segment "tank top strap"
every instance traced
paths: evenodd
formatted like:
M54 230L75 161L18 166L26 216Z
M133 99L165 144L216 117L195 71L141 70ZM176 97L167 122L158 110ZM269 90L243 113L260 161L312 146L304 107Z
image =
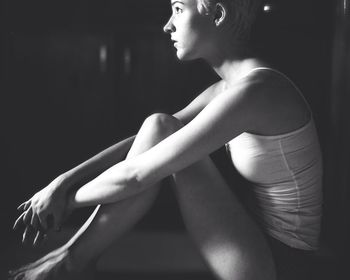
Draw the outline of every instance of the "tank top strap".
M312 119L313 117L313 115L310 104L309 103L297 85L285 74L280 71L273 68L267 67L257 67L252 69L243 77L245 77L251 74L252 72L262 70L267 70L272 71L278 74L288 81L297 91L306 104L311 116Z

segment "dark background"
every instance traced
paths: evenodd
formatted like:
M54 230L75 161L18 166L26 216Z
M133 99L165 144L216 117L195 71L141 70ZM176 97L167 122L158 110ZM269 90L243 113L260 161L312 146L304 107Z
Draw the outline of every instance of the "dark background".
M210 84L219 78L201 61L179 63L168 37L161 31L170 14L169 0L115 1L111 0L79 1L48 1L2 0L1 5L1 96L2 142L1 231L9 239L19 240L19 234L11 233L10 228L17 214L15 209L18 204L49 183L52 179L117 141L136 132L145 117L159 111L173 113L180 109ZM349 98L334 94L335 89L334 80L341 77L333 48L343 39L335 36L339 30L339 1L295 0L274 1L272 13L259 16L253 37L260 52L279 69L291 77L304 94L313 110L324 154L325 166L325 215L323 229L323 242L341 256L346 239L346 218L350 218L345 198L350 198L344 182L339 184L336 157L340 146L345 144L339 140L342 135L337 121L346 109L341 104ZM142 229L165 230L183 230L172 192L166 189L161 194L150 214L138 227ZM229 181L236 179L229 174L232 170L224 162L222 168ZM220 150L214 157L222 158ZM346 58L338 55L338 62Z

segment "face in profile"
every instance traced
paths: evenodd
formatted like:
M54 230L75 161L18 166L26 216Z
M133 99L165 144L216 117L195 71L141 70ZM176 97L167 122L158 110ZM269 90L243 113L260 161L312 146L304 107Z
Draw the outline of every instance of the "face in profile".
M181 60L187 60L199 58L205 58L210 50L211 41L214 37L212 35L214 26L210 20L210 16L200 13L197 7L197 0L172 0L171 3L172 14L169 20L164 27L164 31L170 35L176 49L177 57Z

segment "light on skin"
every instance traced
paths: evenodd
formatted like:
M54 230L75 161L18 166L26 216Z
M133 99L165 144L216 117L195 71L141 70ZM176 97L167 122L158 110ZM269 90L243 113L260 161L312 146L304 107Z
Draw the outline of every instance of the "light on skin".
M182 197L183 209L192 230L211 264L216 270L221 279L255 279L257 274L264 273L259 279L274 279L270 257L265 259L260 256L268 253L267 246L255 225L241 212L236 211L239 204L230 194L229 189L207 156L232 139L246 131L266 133L268 127L280 125L277 120L284 116L277 113L270 118L266 113L277 112L271 108L271 100L275 101L273 89L262 83L255 76L240 83L236 82L254 68L262 66L258 60L242 55L245 46L237 41L232 34L232 16L224 3L219 3L207 14L199 13L197 0L171 1L172 15L164 29L175 43L178 58L182 60L203 59L208 62L223 80L204 91L196 101L174 115L184 125L162 140L147 147L143 146L139 152L110 167L94 179L70 194L69 208L107 204L111 207L104 205L100 207L105 214L85 224L63 250L74 249L77 262L86 264L100 253L116 235L122 233L132 225L127 222L135 211L115 211L122 209L134 209L128 207L119 209L118 201L128 203L127 198L144 197L136 195L152 187L162 179L176 173L179 193ZM45 262L33 269L33 275L43 273L60 265L61 260L56 257L52 262ZM256 91L263 94L264 98L257 98ZM190 200L188 195L192 192L194 200ZM217 235L210 234L213 228ZM145 140L144 135L140 134L140 139ZM125 225L120 231L119 224ZM282 105L287 103L280 102L275 104ZM244 277L249 272L251 277ZM206 200L211 203L201 203ZM144 208L138 211L144 213ZM271 269L267 272L267 265ZM200 195L204 200L198 199ZM239 249L238 244L243 244Z
M172 14L169 20L164 27L165 32L171 35L171 39L174 43L177 50L177 57L181 60L190 60L204 57L206 53L210 52L212 48L210 37L213 36L215 26L214 25L211 18L207 15L199 13L196 0L184 0L180 1L171 1Z
M157 182L161 179L182 169L215 150L224 143L241 133L243 129L254 130L255 122L251 122L250 118L241 118L240 110L244 110L247 115L258 115L255 103L246 101L252 96L250 86L243 84L241 90L236 81L255 67L261 66L256 59L238 58L235 52L236 43L230 33L230 24L225 24L230 18L228 9L221 3L216 4L215 8L207 14L198 12L197 0L171 1L172 15L163 30L170 34L172 40L176 42L177 54L180 60L197 59L201 58L208 62L223 80L224 90L228 92L207 106L192 122L157 145L142 154L113 166L78 190L72 203L75 207L114 202L136 194ZM209 137L206 133L217 135L212 141L204 140ZM253 104L248 108L242 109L247 104ZM233 125L232 120L237 120L237 124ZM227 120L227 129L223 129ZM196 143L196 148L192 147L193 143ZM216 127L219 131L215 132Z
M222 79L226 85L226 88L233 84L238 79L255 67L261 66L262 62L254 58L248 58L241 54L246 52L248 46L243 42L236 40L232 30L232 22L233 18L225 4L220 2L215 5L215 7L206 13L200 13L198 9L198 0L184 0L178 1L171 1L172 13L171 17L164 27L164 31L170 35L176 49L177 57L182 60L204 59L216 72Z

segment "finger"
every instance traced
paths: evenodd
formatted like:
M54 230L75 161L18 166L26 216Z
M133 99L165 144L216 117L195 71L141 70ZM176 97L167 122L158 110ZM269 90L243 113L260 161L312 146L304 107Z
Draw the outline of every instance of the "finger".
M32 214L30 225L36 230L40 230L39 220L37 215L34 212L33 215Z
M33 244L34 247L38 246L43 240L44 238L44 234L45 236L44 232L43 232L39 230L38 232L37 230L37 232L34 239Z
M23 221L25 225L29 225L30 223L33 211L32 208L29 208L25 213L24 218L23 216Z
M34 238L32 245L34 247L38 246L40 242L40 231L37 231L37 232Z
M23 212L16 220L13 226L13 230L16 230L19 226L21 223L26 212Z
M45 217L45 216L46 215L41 213L37 215L38 217L38 219L40 223L40 225L43 230L43 231L47 231L48 229L47 221Z
M28 201L24 202L17 207L17 210L21 210L24 211L25 206L27 202Z
M25 205L24 208L24 210L28 210L31 205L31 200L28 200Z
M40 237L39 242L40 246L41 245L45 243L46 243L46 242L48 238L47 234L45 233L47 232L40 231L40 234L39 239Z
M27 241L29 233L29 226L26 226L26 227L23 234L22 239L22 244L25 244Z
M29 200L24 202L16 208L18 209L16 210L21 210L26 211L31 205L31 200Z
M25 245L30 244L31 240L35 239L34 238L35 232L36 232L30 225L28 226L27 226L24 233L23 234L22 243L25 244Z

